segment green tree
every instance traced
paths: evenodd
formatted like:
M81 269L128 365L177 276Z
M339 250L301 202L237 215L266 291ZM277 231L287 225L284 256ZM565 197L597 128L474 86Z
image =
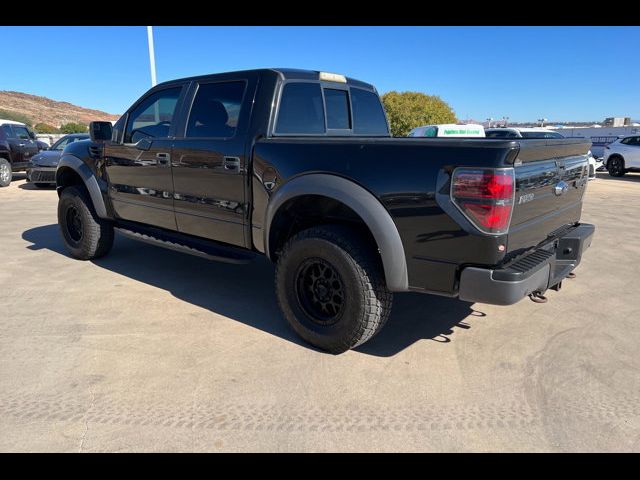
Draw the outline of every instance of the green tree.
M86 133L88 130L88 126L83 124L73 122L69 122L60 126L60 132L65 134L78 133Z
M37 133L48 134L58 133L58 129L53 126L50 125L45 123L39 123L34 126L34 128Z
M23 123L30 126L32 125L32 121L30 118L23 114L11 111L0 109L0 118L14 121Z
M433 96L418 92L403 92L391 91L384 94L381 98L390 123L391 132L394 137L406 136L412 129L421 126L431 124L456 123L456 118L455 114L450 106L438 96Z

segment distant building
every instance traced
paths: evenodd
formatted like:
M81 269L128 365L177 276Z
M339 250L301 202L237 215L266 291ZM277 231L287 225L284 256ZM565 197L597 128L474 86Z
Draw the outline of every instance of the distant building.
M630 126L631 124L631 118L629 117L609 117L604 120L603 126L608 127L619 127Z

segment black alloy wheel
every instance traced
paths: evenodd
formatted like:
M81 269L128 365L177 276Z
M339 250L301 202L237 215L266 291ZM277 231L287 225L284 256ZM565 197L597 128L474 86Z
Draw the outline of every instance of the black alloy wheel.
M339 321L344 309L344 303L345 297L343 281L336 269L327 261L320 258L311 258L304 262L298 269L296 283L296 292L298 301L301 307L314 322L325 326L334 324Z

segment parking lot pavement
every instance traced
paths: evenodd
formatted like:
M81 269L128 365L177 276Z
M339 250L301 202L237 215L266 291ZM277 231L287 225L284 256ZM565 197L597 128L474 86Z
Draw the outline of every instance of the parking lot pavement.
M298 341L279 313L274 296L272 266L264 261L242 266L219 264L118 237L110 256L95 262L74 261L65 252L56 225L57 196L54 190L37 190L21 179L0 190L1 301L0 306L0 451L616 451L640 451L640 296L636 293L640 279L640 175L631 174L617 180L600 173L587 189L583 220L597 224L596 235L573 280L565 280L561 292L550 292L547 305L524 301L506 308L417 294L396 295L393 316L379 336L357 350L336 357L316 351Z

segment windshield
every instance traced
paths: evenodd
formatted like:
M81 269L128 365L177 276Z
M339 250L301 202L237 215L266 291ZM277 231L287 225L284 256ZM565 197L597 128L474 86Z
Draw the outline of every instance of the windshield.
M87 136L71 137L64 137L59 140L55 143L53 145L50 149L50 150L54 150L61 151L69 144L77 141L84 140L89 138L88 134Z

